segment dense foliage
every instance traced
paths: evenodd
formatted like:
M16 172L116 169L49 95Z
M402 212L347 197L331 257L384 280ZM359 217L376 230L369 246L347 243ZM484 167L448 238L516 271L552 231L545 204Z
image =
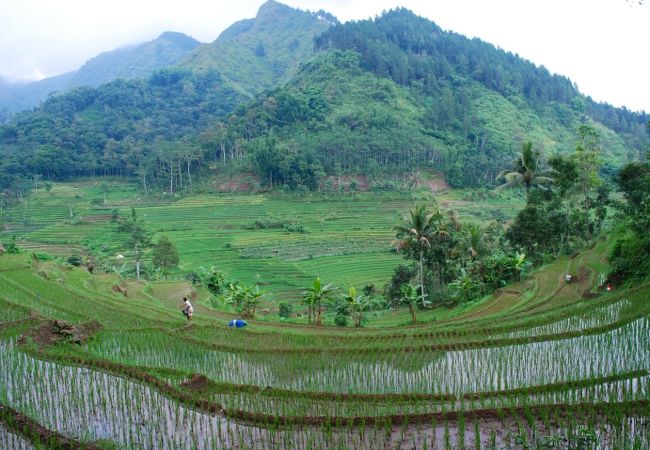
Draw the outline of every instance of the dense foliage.
M515 54L507 52L479 39L469 39L462 35L444 31L434 23L418 16L406 9L400 8L384 14L374 20L366 20L336 25L316 39L317 48L333 48L353 50L361 54L363 67L382 77L389 77L401 85L410 85L419 88L423 94L438 98L440 103L433 115L440 122L447 122L457 127L469 119L472 112L467 106L467 99L462 90L455 89L463 79L471 79L508 98L523 97L525 101L541 113L550 107L556 109L555 118L566 122L570 121L571 110L585 114L617 132L624 133L627 140L634 145L647 141L643 128L647 119L646 115L632 112L624 108L615 108L610 105L597 103L587 97L582 96L567 77L551 73L543 66L539 67Z
M569 80L486 43L441 30L436 24L399 8L372 20L339 24L328 15L300 13L271 1L261 9L259 18L234 25L214 45L200 48L180 68L158 71L145 80L112 82L96 89L82 88L49 99L41 108L21 114L0 130L0 187L20 196L29 183L25 177L60 179L90 175L114 175L138 177L145 193L152 189L170 193L192 189L193 178L210 166L226 170L254 172L263 185L293 189L322 189L330 176L361 173L380 184L387 174L403 174L417 167L428 167L445 174L449 183L456 186L489 186L528 138L545 154L570 152L580 138L579 128L586 124L598 131L602 144L602 172L611 174L638 155L649 139L644 130L647 115L596 103L581 95ZM305 49L306 42L332 24L315 42L319 52L313 58ZM262 87L271 88L247 103L242 103ZM285 39L293 31L297 44Z
M239 100L239 95L224 84L217 73L209 72L199 75L177 70L164 70L156 73L146 80L128 81L119 80L97 88L81 87L67 94L50 98L44 105L33 112L21 114L10 124L1 128L0 165L0 187L13 185L21 174L39 174L46 178L62 179L79 176L112 175L132 176L139 173L156 177L172 173L183 182L180 170L198 163L198 157L193 155L191 146L171 143L194 135L197 130L229 112Z
M610 279L617 283L631 279L638 280L650 275L650 236L648 232L650 225L650 162L635 162L629 164L621 170L617 178L617 183L624 195L626 202L620 205L620 212L621 220L615 234L614 244L610 254L612 268L610 274Z

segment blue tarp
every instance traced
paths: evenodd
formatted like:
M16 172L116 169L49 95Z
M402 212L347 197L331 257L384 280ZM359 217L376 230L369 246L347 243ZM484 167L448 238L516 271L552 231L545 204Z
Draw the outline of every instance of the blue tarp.
M232 327L241 328L247 326L247 322L245 320L239 319L234 319L229 322L229 326Z

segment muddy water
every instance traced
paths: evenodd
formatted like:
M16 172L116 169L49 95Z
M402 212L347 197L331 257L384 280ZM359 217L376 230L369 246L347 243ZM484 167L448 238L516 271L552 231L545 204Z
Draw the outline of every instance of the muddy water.
M633 305L629 300L625 299L604 307L592 310L585 314L571 317L548 324L523 330L506 333L496 336L502 338L509 338L530 337L544 335L551 335L586 330L592 328L605 326L620 320L624 312Z
M223 417L204 414L184 407L145 386L108 374L36 360L18 351L12 343L0 343L0 391L6 393L5 402L10 406L29 415L44 426L68 436L87 441L102 439L116 442L120 449L203 449L234 448L271 449L295 448L300 449L343 448L376 449L397 448L401 445L403 432L396 427L363 429L343 427L331 430L319 427L292 427L288 429L271 430L259 427L246 426ZM15 437L7 435L4 442L18 442ZM452 425L450 439L457 439ZM403 436L410 439L411 430Z

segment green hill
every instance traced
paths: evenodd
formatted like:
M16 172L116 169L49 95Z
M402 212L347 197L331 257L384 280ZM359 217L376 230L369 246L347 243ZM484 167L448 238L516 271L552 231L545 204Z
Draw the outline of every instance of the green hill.
M265 3L255 19L235 23L212 44L199 47L178 67L155 73L146 80L113 83L54 97L32 113L24 113L0 130L1 186L13 186L27 173L62 179L82 175L116 174L141 178L144 189L175 190L210 167L231 171L255 172L264 184L317 189L330 175L363 174L385 181L385 176L424 167L444 173L453 186L491 185L500 169L507 166L524 141L529 139L546 156L575 148L578 127L587 123L599 131L606 173L613 173L629 160L637 159L649 142L645 129L648 115L595 102L578 92L570 80L479 40L444 31L434 23L401 8L371 20L339 24L328 14L301 12L272 1ZM52 169L52 161L74 161ZM317 52L310 57L312 37Z
M118 79L127 79L146 78L155 71L175 65L190 52L200 45L198 41L182 33L166 31L154 40L141 44L119 48L112 51L103 53L89 60L75 73L70 81L68 86L90 86L94 87Z
M336 19L325 12L311 13L289 7L273 0L269 0L261 6L255 18L237 22L224 31L213 43L201 46L187 56L179 66L196 71L216 70L242 92L250 96L288 80L296 73L299 65L313 55L313 39L327 29Z

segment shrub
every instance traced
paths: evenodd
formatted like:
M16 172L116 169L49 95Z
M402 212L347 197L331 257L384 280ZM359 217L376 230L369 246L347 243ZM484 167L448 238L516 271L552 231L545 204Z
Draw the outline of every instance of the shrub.
M16 239L14 235L11 241L4 245L5 252L9 254L17 254L21 251L20 250L16 243Z
M82 258L79 254L76 254L69 256L66 260L67 263L73 266L79 267L83 262Z
M291 316L292 312L292 306L290 303L286 302L283 302L279 303L279 317L284 318L288 318Z
M161 236L157 243L155 245L153 251L153 266L167 269L171 268L177 265L179 261L178 251L175 245L165 236Z
M341 314L337 314L335 317L334 321L337 326L346 327L348 324L348 317L345 315Z

